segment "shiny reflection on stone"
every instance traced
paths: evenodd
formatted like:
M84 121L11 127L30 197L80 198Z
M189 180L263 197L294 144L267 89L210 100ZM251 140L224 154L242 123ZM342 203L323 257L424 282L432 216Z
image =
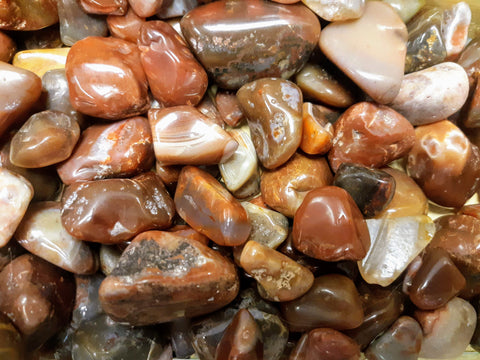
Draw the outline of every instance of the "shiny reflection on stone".
M47 49L25 50L16 53L11 65L31 71L41 78L47 71L55 69L61 69L65 67L66 59L70 48L60 48L56 49Z
M307 102L308 103L303 103L303 120L302 139L300 145L301 150L310 155L322 155L326 153L331 149L334 133L333 126L330 121L337 113L334 111L319 105L315 105Z
M125 15L121 16L115 15L109 15L106 20L110 34L115 37L135 43L137 43L142 25L146 23L146 20L135 13L131 7L130 7Z

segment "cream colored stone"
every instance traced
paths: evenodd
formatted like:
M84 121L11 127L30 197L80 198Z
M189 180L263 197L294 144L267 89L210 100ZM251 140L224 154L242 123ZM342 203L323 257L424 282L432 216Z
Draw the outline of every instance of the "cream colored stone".
M468 38L468 32L472 16L472 14L469 5L465 2L459 2L448 9L444 11L442 26L442 35L447 53L447 57L453 58L460 53L466 45Z
M365 0L302 0L303 3L319 16L324 19L328 21L340 21L359 18L362 14L364 10L365 4Z

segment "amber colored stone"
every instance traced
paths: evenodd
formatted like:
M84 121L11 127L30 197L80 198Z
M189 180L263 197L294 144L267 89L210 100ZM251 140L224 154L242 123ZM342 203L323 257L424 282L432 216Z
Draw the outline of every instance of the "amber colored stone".
M317 259L328 261L351 260L360 260L366 255L370 245L370 238L367 226L360 211L352 198L345 190L335 186L326 186L312 190L308 193L295 214L293 226L293 243L296 248L307 255Z
M205 245L209 245L208 244L210 240L204 235L187 225L177 225L165 231L171 232L176 235L179 236L193 240L195 240L200 242Z
M293 217L309 191L319 187L330 185L333 179L331 171L325 158L320 157L316 158L303 155L300 153L295 153L287 163L277 169L269 171L265 171L262 175L261 182L262 197L266 204L275 210L289 217Z
M31 71L41 78L47 71L55 69L61 69L65 67L67 56L70 48L57 48L55 49L44 49L28 50L17 52L14 57L12 63L16 67Z
M67 159L71 155L80 135L80 128L77 122L67 114L57 111L46 110L42 112L34 114L29 118L12 138L10 148L10 159L11 163L19 167L32 168L39 168L55 164Z
M227 328L216 350L215 360L263 360L263 345L261 332L253 317L247 309L240 309L234 317L230 324Z
M79 0L79 4L86 13L102 15L124 15L128 8L128 4L129 4L127 0Z
M307 7L297 4L285 5L255 0L239 1L217 1L196 8L183 17L181 24L182 32L196 56L220 87L230 89L238 89L243 85L256 79L268 77L275 77L288 78L303 67L317 43L320 35L320 25L316 16Z
M332 148L329 154L329 160L332 168L335 172L342 162L346 162L363 165L369 167L382 167L394 160L407 155L415 141L415 134L413 126L401 115L387 106L366 102L360 102L347 109L337 121L334 126L335 131Z
M174 214L174 204L165 187L158 176L151 171L137 176L131 179L111 179L81 182L77 182L67 187L62 197L62 224L71 235L79 239L109 244L123 242L132 238L143 231L154 229L169 228Z
M339 330L350 329L355 328L363 323L363 312L361 300L356 288L352 280L345 276L336 274L331 274L318 277L314 280L313 286L307 293L298 299L288 302L284 302L280 304L282 314L291 331L300 331L311 330L320 327L327 327Z
M15 43L10 36L9 36L3 32L0 31L0 61L9 63L16 51L17 47Z
M77 181L94 180L116 177L128 177L150 169L154 162L153 142L150 127L146 118L140 117L135 117L110 124L98 125L93 125L84 130L76 147L69 159L58 166L57 171L63 183L69 185Z
M380 337L373 341L367 349L365 355L368 360L417 360L420 352L423 336L421 327L413 318L406 316L402 316L383 334Z
M461 207L473 195L480 185L480 153L477 147L471 143L461 130L450 121L446 120L431 124L420 126L415 129L416 141L408 156L407 169L410 175L419 185L429 199L442 206Z
M241 205L214 177L203 170L192 166L185 166L180 173L174 198L176 209L179 215L194 229L205 235L219 245L226 246L237 246L243 244L247 239L251 230L251 225L245 210Z
M182 105L197 105L203 97L208 85L208 80L206 72L193 56L182 38L168 23L161 21L149 21L142 25L138 39L138 46L141 52L141 62L149 83L152 94L163 106L168 107Z
M69 85L71 103L75 109L85 114L110 120L116 120L141 114L147 111L150 105L148 94L148 82L140 62L140 52L136 45L124 40L111 37L107 38L93 36L77 42L72 46L68 55L65 69Z
M0 314L0 359L16 360L20 360L23 358L22 353L22 340L20 335L16 328L12 324L6 315Z
M332 146L333 134L334 136L333 126L329 121L329 117L335 114L335 112L327 108L307 102L308 103L303 103L303 120L302 139L299 147L306 153L312 155L322 155L328 152Z
M212 312L226 305L234 299L239 289L238 278L233 264L217 252L196 241L177 236L167 232L149 231L138 235L125 250L113 272L102 283L99 290L100 300L106 313L116 321L128 322L132 325L143 325L167 322L177 318L196 316Z
M214 94L207 90L208 96L204 96L201 102L196 107L200 112L206 116L213 122L222 128L225 128L225 123L222 118L222 117L217 108L212 98Z
M56 2L55 0L39 0L37 1L21 0L4 1L1 5L0 12L0 29L7 30L36 30L47 27L58 22L58 16Z
M183 166L177 165L170 165L172 166L164 165L159 164L161 163L156 162L155 170L157 174L158 175L159 175L163 182L167 187L171 187L175 185L177 183L182 167Z
M216 106L224 122L230 126L234 127L238 125L240 121L244 118L244 113L240 104L235 94L225 91L218 91L215 97Z
M273 169L285 163L295 152L300 144L302 136L302 92L295 84L287 80L272 78L267 78L248 83L238 90L237 97L247 118L253 142L259 159L267 169Z
M110 34L115 37L118 38L136 43L138 38L140 34L140 30L143 24L146 23L145 19L139 16L135 13L131 7L130 7L125 15L121 16L115 15L109 15L106 20Z
M36 75L30 71L18 68L6 63L0 62L0 76L3 85L0 89L0 137L6 132L6 130L20 120L22 116L26 114L33 106L40 97L42 86L41 79Z
M25 348L31 351L38 347L68 324L73 306L75 295L75 285L71 276L67 273L39 258L29 254L25 254L13 260L0 273L0 311L6 314L23 336Z
M127 0L133 10L138 16L146 18L146 17L150 17L154 15L160 11L164 2L163 0ZM168 1L165 2L168 3Z
M255 241L248 241L243 248L240 258L240 264L242 268L258 282L260 295L267 300L280 302L293 300L298 298L307 292L312 286L314 279L313 274L306 268L279 252Z

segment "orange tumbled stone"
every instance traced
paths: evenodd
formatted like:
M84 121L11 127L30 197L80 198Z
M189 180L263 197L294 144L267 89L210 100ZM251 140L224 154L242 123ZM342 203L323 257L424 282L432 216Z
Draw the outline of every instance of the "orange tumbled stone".
M141 27L147 21L143 18L139 17L130 7L126 14L121 16L117 15L109 15L106 20L111 35L118 38L136 43L139 36Z
M302 139L300 145L300 147L305 153L313 155L322 155L328 152L332 146L333 134L333 126L329 121L328 116L335 114L335 112L324 107L310 103L303 103L303 128Z
M80 5L84 11L91 14L106 15L124 15L128 8L128 0L79 0Z

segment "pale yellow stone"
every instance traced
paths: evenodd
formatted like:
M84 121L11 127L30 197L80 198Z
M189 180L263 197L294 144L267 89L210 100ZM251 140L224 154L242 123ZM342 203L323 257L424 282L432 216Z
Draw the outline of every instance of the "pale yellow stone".
M64 69L66 60L70 47L65 48L43 49L28 50L17 52L13 60L13 65L33 72L41 78L47 71L55 69Z

